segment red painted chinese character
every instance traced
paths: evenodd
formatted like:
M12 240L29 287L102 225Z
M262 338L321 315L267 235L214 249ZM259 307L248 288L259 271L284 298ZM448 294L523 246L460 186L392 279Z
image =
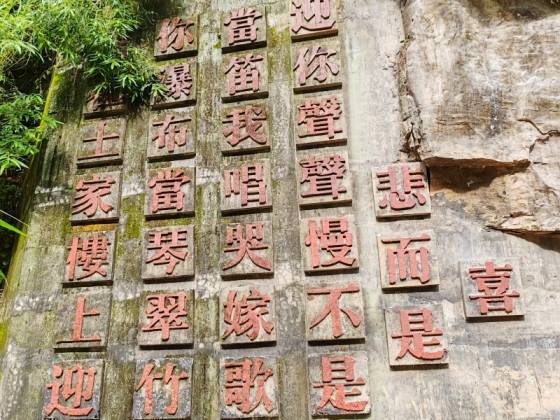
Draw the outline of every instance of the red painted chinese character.
M302 29L312 32L328 30L333 28L335 24L335 20L331 15L331 0L292 0L292 8L291 15L294 16L294 22L292 26L292 31L296 34Z
M263 123L266 119L265 111L260 107L252 105L248 105L243 109L235 108L228 113L223 121L228 126L223 129L223 133L230 145L234 147L246 140L250 139L254 142L260 145L266 144L267 140L265 136Z
M388 247L386 251L388 278L390 284L396 284L399 280L404 281L408 279L419 280L423 285L430 280L431 276L428 248L424 247L413 248L410 246L411 242L424 241L431 241L429 234L424 234L418 237L382 239L382 243L386 244L397 243L399 248Z
M356 378L355 371L355 359L351 356L321 356L321 382L317 382L313 384L313 388L322 388L323 392L322 397L315 409L320 410L330 404L337 409L349 412L362 412L367 405L368 400L347 400L350 398L354 399L361 396L363 392L358 388L365 385L365 380L360 376Z
M153 231L149 233L149 238L148 251L155 251L151 257L146 260L146 264L163 265L167 265L166 270L166 275L172 275L177 264L185 260L188 255L188 234L187 229L178 228L166 231Z
M99 112L104 110L108 108L114 108L122 106L125 104L123 96L113 96L109 94L92 93L88 97L86 103L86 107L89 112Z
M230 96L233 96L245 93L255 93L260 91L260 79L261 75L257 63L263 61L263 55L258 55L248 54L245 56L235 57L231 58L228 66L225 71L227 78L228 92Z
M336 96L330 96L317 100L308 97L304 103L298 106L298 125L305 125L305 133L299 136L304 137L326 135L330 139L334 139L337 134L344 130L336 127L336 122L340 119L342 112L340 102Z
M167 18L162 20L159 34L156 39L158 43L160 53L163 54L167 53L169 49L179 52L182 51L186 44L192 44L194 41L194 36L188 29L195 25L193 21L179 17L172 18Z
M254 43L257 39L258 35L258 28L256 24L256 20L262 18L262 14L254 8L242 8L237 10L231 11L224 21L224 25L228 27L228 39L227 37L228 46L241 45Z
M249 414L262 404L269 413L273 411L273 403L267 394L265 387L267 380L273 376L272 369L263 367L265 361L261 358L247 358L239 361L229 361L225 363L225 401L228 406L236 405L239 410L245 414Z
M336 51L330 50L319 45L314 45L309 47L303 47L299 49L297 61L294 67L294 71L296 74L297 82L299 86L306 85L308 79L312 77L317 82L322 83L326 81L329 73L335 76L340 72L337 64L331 60L337 53Z
M115 156L119 154L114 152L104 153L103 150L103 146L105 141L119 141L120 137L119 133L105 133L108 124L107 121L102 121L97 124L96 128L96 132L95 136L86 138L82 141L85 143L91 142L95 142L95 149L93 155L81 156L77 160L82 160L86 159Z
M264 176L264 169L261 163L250 164L244 163L240 169L230 169L224 171L224 192L227 199L234 194L241 194L241 205L246 206L250 203L257 203L261 205L267 204L267 188Z
M310 156L306 159L301 160L299 164L302 168L302 172L300 182L302 185L309 184L308 190L300 192L302 197L307 197L322 196L326 195L330 196L335 200L339 198L339 194L344 193L348 190L339 184L339 180L344 178L346 170L346 161L344 157L334 153L326 156Z
M174 415L177 413L179 401L179 393L180 381L188 379L188 373L184 371L180 371L179 373L174 373L175 369L177 365L169 362L165 364L164 372L153 372L155 365L154 363L148 363L144 368L141 379L136 387L136 392L145 387L144 412L147 416L153 414L154 402L154 381L158 380L162 380L163 384L171 387L171 396L169 404L165 408L165 412L170 415Z
M78 363L72 367L64 368L58 364L53 365L53 382L47 384L47 389L51 390L49 403L45 407L44 412L46 416L50 416L57 411L63 416L78 417L87 416L95 409L92 407L82 406L85 402L89 401L93 398L96 372L95 368L91 367L86 370Z
M447 351L446 349L440 349L429 352L427 348L432 347L441 346L441 340L435 337L443 336L443 331L438 328L434 328L432 311L428 309L400 310L400 318L401 332L391 334L393 339L401 338L401 344L400 351L396 358L401 360L408 352L417 359L429 361L442 359L445 355Z
M493 261L487 261L484 267L469 268L469 275L476 284L479 294L468 296L472 300L478 300L481 315L486 315L490 312L496 311L510 313L513 311L513 298L520 298L520 293L515 290L510 290L510 283L512 267L509 263L502 267L496 267Z
M82 334L83 326L84 322L84 318L89 317L99 316L100 312L95 309L88 311L85 310L86 302L86 297L83 295L79 295L77 298L75 316L74 320L72 336L70 340L58 340L57 343L67 343L90 342L101 342L101 338L97 335L87 337L83 337Z
M190 182L192 179L185 175L183 169L165 169L157 172L156 176L152 177L147 185L152 189L151 210L154 214L160 211L171 210L181 211L185 209L184 194L182 190L182 185Z
M193 80L189 63L183 63L170 66L165 68L160 71L162 84L167 88L167 96L168 96L178 101L183 95L188 97L190 95L193 84Z
M152 139L152 141L156 142L158 150L159 149L167 148L168 153L170 154L174 153L176 146L183 146L187 144L188 136L188 129L186 124L192 120L188 117L182 118L178 118L173 115L166 115L163 121L153 122L152 127L159 127L156 134Z
M186 318L188 314L187 309L187 296L185 292L180 292L176 294L159 294L147 296L148 307L145 312L149 321L147 325L142 328L142 332L162 331L161 341L168 341L170 337L170 331L178 329L188 329L190 326L186 323Z
M385 209L388 205L392 210L405 210L414 208L417 204L423 206L427 201L422 191L426 188L423 169L411 170L409 165L402 165L400 169L402 180L402 190L399 190L398 173L397 175L398 166L389 166L386 171L381 171L376 173L379 183L377 187L378 191L387 191L384 196L383 200L378 204L381 209Z
M77 236L73 236L69 250L69 254L66 263L68 267L67 272L67 281L81 280L92 276L98 274L103 277L107 277L107 271L105 267L109 264L108 259L109 255L108 250L111 243L108 237L103 234L93 234L85 238L81 238ZM76 270L77 266L81 269L80 274L76 277Z
M258 338L261 328L270 336L274 327L273 324L266 319L270 312L269 305L271 299L269 295L260 293L256 288L252 288L249 295L242 295L238 297L238 291L229 291L227 301L224 305L224 322L229 326L222 337L225 339L233 333L237 336L246 335L252 341Z
M115 180L109 176L102 178L98 175L94 174L91 179L85 180L79 180L76 186L76 194L74 202L72 206L72 215L83 213L88 217L92 217L100 210L106 214L113 209L113 206L104 202L101 198L111 194L112 185L115 184Z
M348 228L348 222L346 218L342 217L336 218L321 219L319 228L316 221L310 220L308 226L308 233L305 239L305 245L311 248L311 260L313 268L328 267L338 264L342 264L348 266L352 266L356 258L348 256L352 250L353 238L352 234ZM333 257L323 262L320 257L321 250L326 251Z
M350 321L353 327L358 327L362 322L362 316L349 308L340 307L340 302L342 295L348 293L356 293L360 292L360 286L356 283L349 283L346 287L340 288L331 287L317 288L310 289L307 293L311 296L316 295L328 295L327 301L322 310L311 322L309 329L313 329L324 321L329 315L331 318L333 338L340 338L344 333L342 326L341 314L343 313Z
M231 269L241 262L246 256L257 266L268 271L272 269L272 262L253 251L269 249L269 245L264 243L264 228L263 223L256 223L254 224L243 224L231 225L226 227L226 243L227 247L223 251L227 253L233 252L237 253L234 258L227 262L223 268L223 270Z

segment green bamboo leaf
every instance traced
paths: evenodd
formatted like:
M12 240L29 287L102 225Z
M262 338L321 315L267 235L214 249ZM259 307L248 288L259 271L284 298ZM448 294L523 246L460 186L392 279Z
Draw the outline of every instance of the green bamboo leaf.
M12 232L17 233L17 234L25 237L26 235L25 233L9 223L1 219L0 220L0 228L3 228Z

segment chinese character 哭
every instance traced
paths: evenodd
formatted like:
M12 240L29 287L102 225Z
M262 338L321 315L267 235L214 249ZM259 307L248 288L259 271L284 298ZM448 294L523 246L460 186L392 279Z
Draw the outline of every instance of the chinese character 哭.
M331 153L333 154L317 156L312 155L299 161L301 172L300 180L301 188L300 194L303 199L308 198L325 196L333 200L338 200L348 191L342 183L346 173L346 157L336 153Z
M263 13L254 8L241 8L227 13L224 20L225 31L224 42L224 48L246 45L254 48L263 45L266 34L266 29L263 20Z
M196 49L194 21L181 17L165 18L160 22L160 29L156 38L155 57L160 58L180 54L189 50L195 51Z
M223 122L224 126L223 133L230 147L222 150L231 150L242 144L246 140L250 140L254 143L256 143L256 147L266 145L268 140L266 135L265 126L267 117L263 106L248 105L243 108L235 108L230 110L225 116Z
M291 16L293 17L292 30L293 35L292 38L297 39L319 35L336 34L334 10L332 10L334 0L292 0Z
M251 224L239 224L226 226L226 235L224 253L236 253L233 257L226 262L222 269L226 271L238 265L246 257L256 266L267 271L272 271L272 262L268 259L266 253L264 256L257 251L269 249L269 245L264 242L265 230L263 222Z
M261 330L268 335L268 338L272 338L272 334L274 327L273 322L270 321L271 309L270 311L271 298L268 294L262 293L256 288L252 287L249 292L230 290L227 295L227 299L223 306L223 321L227 326L222 338L225 342L233 334L238 337L243 335L252 342L264 340L257 340L261 334Z

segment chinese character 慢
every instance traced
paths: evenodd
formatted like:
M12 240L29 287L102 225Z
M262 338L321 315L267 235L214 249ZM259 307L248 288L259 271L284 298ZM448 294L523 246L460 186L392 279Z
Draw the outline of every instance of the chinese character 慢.
M311 260L311 264L314 269L322 267L331 267L339 264L350 267L354 265L356 258L350 255L352 250L353 242L353 236L349 229L347 218L342 217L340 218L327 218L321 219L319 224L314 220L309 220L308 225L308 232L305 238L305 245L310 248ZM327 260L321 259L321 251L325 251L331 256Z

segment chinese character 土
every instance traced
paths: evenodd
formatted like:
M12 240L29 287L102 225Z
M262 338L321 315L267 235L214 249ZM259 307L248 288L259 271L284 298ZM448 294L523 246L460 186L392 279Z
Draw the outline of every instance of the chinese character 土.
M235 408L245 414L251 413L257 409L261 405L267 413L271 413L275 409L273 401L267 391L267 382L273 379L274 372L271 368L266 366L265 359L256 357L237 360L226 360L224 367L224 375L225 379L224 384L225 402L226 406Z
M52 368L53 381L47 384L47 390L50 390L50 399L44 408L44 412L45 416L51 416L57 412L64 416L73 417L84 417L92 414L95 410L94 406L88 404L94 396L96 382L97 369L94 367L85 367L79 363L66 367L60 364L54 364Z
M297 122L298 126L303 126L303 130L298 131L298 136L302 138L318 136L326 136L329 140L333 140L339 134L343 132L342 128L337 127L337 121L339 121L342 115L341 103L336 96L329 96L320 99L306 98L304 102L298 106L298 113Z
M187 123L191 121L191 117L185 117L181 118L174 115L166 115L163 121L155 121L152 123L152 127L157 128L154 135L151 140L155 143L158 150L166 149L168 154L172 154L176 151L176 147L181 147L187 144L189 136L188 127Z
M304 190L302 186L301 197L329 196L333 200L338 200L341 194L346 193L347 189L339 182L344 178L346 171L346 158L338 154L334 153L333 154L321 156L310 156L304 159L300 160L299 164L302 169L301 171L300 184L308 188Z
M241 8L232 11L227 14L224 20L224 24L227 28L227 46L230 47L241 45L254 44L259 40L259 30L264 30L257 25L257 21L262 19L263 14L254 8Z
M292 30L294 35L314 33L323 33L335 29L335 23L334 15L331 9L333 0L292 0L291 16L293 17Z
M319 382L312 383L313 388L322 390L321 399L314 408L315 414L335 414L327 410L328 405L335 409L337 414L350 413L363 413L368 405L369 399L365 391L366 381L363 376L363 373L356 375L356 361L354 357L350 355L326 355L321 357L320 366L321 378Z
M351 255L353 244L353 236L349 228L348 218L344 217L338 218L323 218L318 221L312 219L308 221L308 230L305 239L305 246L309 248L312 269L317 269L325 267L337 267L341 266L349 268L353 268L357 262L357 259ZM329 255L326 260L320 256L325 253Z
M478 301L479 307L480 315L488 315L489 313L502 312L509 314L514 311L514 299L520 297L520 292L510 289L510 282L513 269L511 265L507 264L503 266L496 266L493 261L486 261L484 267L477 267L469 268L468 272L471 279L476 285L477 294L469 295L469 299Z
M269 321L271 297L267 293L262 293L255 288L251 288L248 294L232 290L228 292L227 300L224 304L223 321L228 326L222 337L225 341L230 335L241 336L245 335L250 341L255 341L261 334L261 329L270 337L274 328L273 323Z
M148 257L145 262L156 266L165 265L165 271L166 275L171 276L174 272L177 265L185 261L189 254L188 249L188 232L186 228L176 228L163 231L158 230L150 231L148 235L148 243L147 247L148 253Z
M113 206L103 201L103 197L111 195L113 186L116 182L112 176L103 176L95 173L90 179L80 179L75 186L76 193L72 207L72 215L78 215L83 213L88 218L92 218L100 211L106 214L113 210Z
M308 85L309 78L313 80L315 84L324 84L332 76L337 76L339 73L339 67L336 60L337 52L329 48L318 45L311 45L313 46L299 48L296 63L293 69L295 73L296 87L303 87Z
M265 176L265 169L263 163L243 163L240 168L224 169L224 198L228 199L234 195L239 195L241 207L246 207L250 205L257 206L264 206L268 204L267 188Z
M190 325L187 322L188 311L187 306L187 294L184 292L179 292L175 294L170 293L168 294L161 293L161 294L148 295L146 299L148 306L145 311L146 317L148 321L147 325L142 327L143 332L161 331L161 341L165 342L169 341L171 330L189 329Z
M246 256L255 266L268 271L272 270L272 262L264 256L256 251L269 249L269 245L264 242L264 233L265 231L263 223L256 223L252 224L246 224L228 225L226 228L226 247L224 250L225 253L236 253L233 258L226 262L222 269L225 271L230 269L241 263Z
M150 199L150 209L151 213L156 214L163 211L170 212L182 212L186 210L185 193L182 186L192 181L191 177L187 176L184 169L176 168L170 168L168 169L160 170L148 181L148 186L151 190Z
M243 108L236 108L227 113L223 122L224 126L223 130L223 134L227 140L228 144L233 148L239 145L249 139L258 145L265 145L268 141L265 133L264 126L267 117L265 111L261 106L248 105Z
M108 278L109 254L111 241L108 235L101 233L92 233L86 237L74 236L70 244L68 256L66 262L67 267L66 274L66 281L71 282L83 280L94 276Z
M360 286L356 283L351 283L344 287L321 287L308 289L307 293L309 298L313 298L313 296L319 296L326 295L327 299L321 310L310 322L309 329L311 330L320 325L326 318L330 316L332 328L332 338L338 339L344 335L345 333L342 323L342 315L346 316L354 328L359 327L363 321L361 314L349 307L341 306L341 301L344 294L360 293Z
M416 237L381 238L381 243L385 245L386 257L387 276L389 285L396 285L401 282L416 281L422 284L428 283L432 277L429 254L429 249L425 246L413 246L415 242L425 243L430 242L431 238L428 234L422 234Z
M145 365L140 380L135 389L137 391L144 389L144 415L152 415L154 411L154 381L163 381L162 387L156 387L158 391L155 396L156 401L161 400L163 396L167 396L169 401L164 410L166 414L171 415L177 414L181 402L179 398L185 396L178 391L180 390L181 381L187 381L189 377L188 372L181 370L181 367L174 363L168 362L164 365L163 372L156 368L155 363L150 362ZM169 393L164 391L169 390Z
M195 40L191 30L194 26L194 21L180 17L174 17L161 20L160 29L156 39L156 56L167 55L182 52L186 46L193 44Z
M377 200L377 205L379 209L386 210L381 216L385 215L388 216L405 211L412 215L417 214L419 215L429 213L429 194L425 179L423 168L419 165L400 164L402 165L391 165L374 173L377 179L376 191L379 196Z
M419 360L428 361L435 361L443 359L448 351L443 346L440 337L443 336L443 330L433 325L433 314L431 309L401 309L399 312L400 325L401 331L392 333L391 336L394 339L400 339L400 350L395 360L402 359L408 354Z
M261 78L265 76L261 72L260 65L264 60L262 55L247 54L243 56L232 57L224 72L226 76L227 90L228 97L233 97L241 95L252 94L261 92Z

